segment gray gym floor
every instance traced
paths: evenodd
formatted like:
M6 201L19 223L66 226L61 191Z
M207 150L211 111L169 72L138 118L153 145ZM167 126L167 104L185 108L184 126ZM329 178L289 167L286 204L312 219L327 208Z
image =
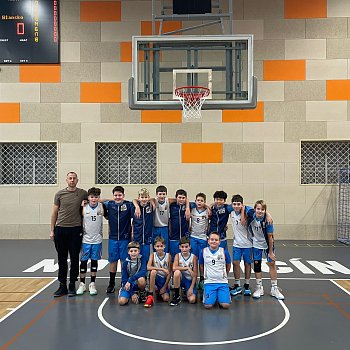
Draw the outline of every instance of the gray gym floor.
M277 245L277 252L279 263L279 284L286 298L283 302L269 297L270 281L264 280L265 296L258 300L240 295L232 298L232 304L229 310L218 309L205 310L200 302L192 306L185 302L176 307L171 307L159 301L150 309L146 309L141 305L130 305L121 307L117 303L117 295L107 297L105 290L108 280L108 265L99 271L97 280L98 296L92 296L88 294L71 298L65 297L54 299L52 294L59 283L48 278L47 286L5 316L0 321L0 349L96 349L100 348L133 349L141 348L145 350L152 349L167 350L199 348L226 350L233 347L237 349L294 349L349 349L350 303L350 293L346 288L339 286L350 280L350 247L334 242L303 242L280 241ZM3 240L0 247L1 278L56 277L56 255L53 244L48 241L19 241ZM255 287L255 282L252 278L251 287ZM22 290L19 282L17 292ZM106 245L104 251L106 256Z

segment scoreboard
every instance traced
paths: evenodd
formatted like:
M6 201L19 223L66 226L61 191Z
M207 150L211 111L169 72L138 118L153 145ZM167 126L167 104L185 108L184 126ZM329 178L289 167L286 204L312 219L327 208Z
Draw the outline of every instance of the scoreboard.
M0 64L46 64L50 64L59 63L59 7L58 0L0 0Z

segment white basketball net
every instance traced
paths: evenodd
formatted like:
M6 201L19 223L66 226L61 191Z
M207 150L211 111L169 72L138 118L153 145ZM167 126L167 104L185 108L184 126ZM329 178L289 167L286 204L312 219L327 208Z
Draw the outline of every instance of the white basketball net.
M199 86L186 86L184 87L180 87L175 89L175 94L181 103L183 107L183 117L186 121L194 119L201 119L201 109L203 104L210 93L210 90L207 88Z

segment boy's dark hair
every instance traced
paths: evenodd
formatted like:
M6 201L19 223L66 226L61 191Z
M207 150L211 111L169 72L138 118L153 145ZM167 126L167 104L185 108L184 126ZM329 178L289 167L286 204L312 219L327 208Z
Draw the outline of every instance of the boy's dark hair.
M223 191L216 191L213 196L214 200L215 198L224 199L226 202L227 197L227 193Z
M128 247L127 245L128 250L134 248L140 249L140 245L139 243L135 241L131 241L128 245Z
M195 198L198 199L196 198L201 197L205 200L203 201L206 201L206 195L204 193L200 192L201 193L197 193Z
M187 193L186 191L182 189L178 189L175 194L175 198L176 198L180 195L187 197Z
M165 239L163 237L159 236L157 236L154 241L154 245L157 245L155 244L159 242L162 243L165 247Z
M213 231L208 234L208 238L210 238L210 236L214 234L218 236L220 240L220 235L217 231Z
M124 194L124 190L125 191L123 187L121 186L115 186L112 191L113 195L115 191L116 192L122 192L120 193Z
M88 190L88 196L91 195L96 197L100 196L101 192L101 190L102 189L93 187L89 189Z
M185 244L189 244L190 246L190 238L186 236L184 236L180 238L179 245Z
M256 201L256 202L254 206L254 210L256 207L256 206L260 204L265 211L267 210L267 205L265 201L263 200L260 200Z
M233 203L234 202L239 202L243 204L243 197L241 195L237 194L235 195L233 195L232 198L231 202Z
M167 188L163 185L159 185L156 189L156 194L160 192L164 192L167 193Z

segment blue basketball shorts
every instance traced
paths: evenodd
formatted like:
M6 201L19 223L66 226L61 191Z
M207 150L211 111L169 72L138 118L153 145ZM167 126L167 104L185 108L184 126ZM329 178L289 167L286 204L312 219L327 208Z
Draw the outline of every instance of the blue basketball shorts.
M154 241L156 237L160 236L160 237L164 238L165 242L165 252L169 252L169 241L168 226L165 226L161 227L153 227L153 235L152 242L154 246Z
M132 283L131 284L129 291L125 290L124 286L120 289L119 293L119 297L123 297L129 300L131 299L132 295L136 294L137 293L139 289L137 283L137 281L136 281Z
M193 237L190 237L190 242L192 253L198 257L199 257L200 251L207 247L207 240L204 240Z
M227 244L227 240L225 239L226 240L222 240L220 243L220 247L221 247L227 250L228 248Z
M127 240L119 240L121 241L109 239L108 244L108 259L110 263L116 262L120 260L124 261L127 257L128 250L127 248L129 241Z
M82 244L81 255L81 261L94 260L100 260L102 257L102 241L101 243L93 244L84 243Z
M182 275L181 282L181 288L184 288L186 293L186 295L188 290L191 286L192 280L190 280L186 278ZM193 294L195 295L197 294L196 285L196 283L193 288Z
M203 301L204 305L214 305L216 302L230 304L231 302L229 287L228 283L206 283L208 284L204 284Z
M176 254L178 254L180 252L179 245L179 240L170 240L169 243L169 251L172 258L172 261L174 261Z
M262 260L262 256L263 252L264 252L267 262L273 262L273 260L268 257L269 249L264 249L254 248L253 246L253 259L256 260ZM275 247L273 247L273 251L275 254Z
M166 277L163 277L157 274L155 280L155 285L158 290L159 291L162 287L163 289L163 287L166 282ZM165 292L166 293L170 294L170 291L168 285Z
M233 247L232 251L233 253L233 261L241 261L242 257L243 257L244 262L247 263L251 264L252 262L252 248L243 248Z

